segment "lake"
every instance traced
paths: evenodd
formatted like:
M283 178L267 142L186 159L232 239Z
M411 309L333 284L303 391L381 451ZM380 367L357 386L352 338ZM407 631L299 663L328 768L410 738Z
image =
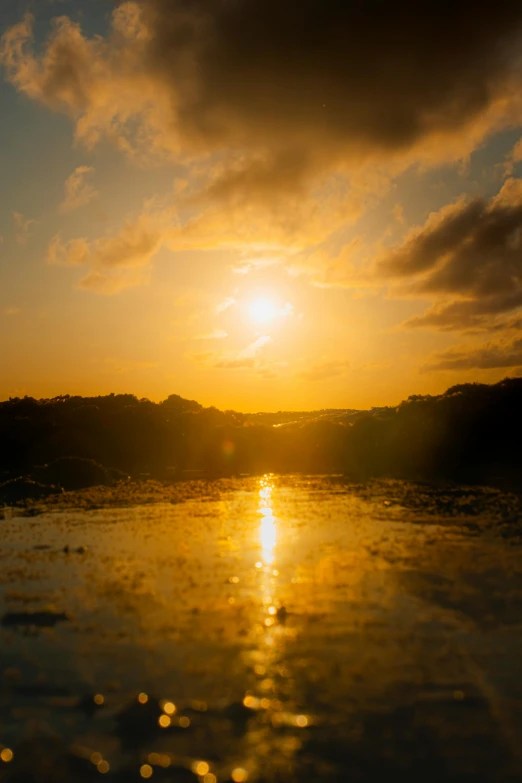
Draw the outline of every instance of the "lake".
M99 780L233 782L381 781L386 774L403 781L514 781L522 778L522 508L518 498L493 489L417 486L400 482L349 483L341 477L268 476L186 482L154 503L84 503L81 493L33 512L5 509L0 554L0 782L53 783Z

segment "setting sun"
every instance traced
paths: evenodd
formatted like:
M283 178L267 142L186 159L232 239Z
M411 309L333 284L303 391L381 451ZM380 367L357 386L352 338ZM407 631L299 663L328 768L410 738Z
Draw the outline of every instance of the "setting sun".
M277 310L273 302L268 299L262 298L253 301L249 304L248 309L249 315L251 319L258 323L266 323L274 319L277 314Z

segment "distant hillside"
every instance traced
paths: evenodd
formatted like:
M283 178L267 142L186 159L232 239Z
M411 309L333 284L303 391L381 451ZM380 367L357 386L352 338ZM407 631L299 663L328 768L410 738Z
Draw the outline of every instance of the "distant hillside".
M341 422L346 422L356 414L362 412L354 409L324 409L313 411L280 411L272 413L259 412L259 413L244 414L244 421L253 424L261 424L279 427L291 424L295 424L309 422L313 420L325 420Z
M457 385L438 396L412 396L398 406L362 411L347 409L330 409L308 412L246 413L223 411L172 395L158 404L129 394L86 397L64 395L51 399L16 398L0 403L0 470L5 478L40 475L42 466L64 457L86 458L133 477L145 474L170 480L192 471L203 471L210 476L252 472L340 472L359 480L374 476L518 484L522 471L522 379L515 378L492 385L478 384Z

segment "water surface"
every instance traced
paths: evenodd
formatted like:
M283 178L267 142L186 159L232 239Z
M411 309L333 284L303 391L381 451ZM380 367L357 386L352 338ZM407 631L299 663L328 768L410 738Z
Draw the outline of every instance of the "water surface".
M5 511L0 556L0 674L0 780L21 782L113 780L276 781L373 781L392 774L403 780L519 780L522 774L522 532L519 500L492 490L437 490L394 482L351 485L339 477L269 477L190 483L181 501L88 510L55 506L34 517ZM57 622L30 624L30 611Z

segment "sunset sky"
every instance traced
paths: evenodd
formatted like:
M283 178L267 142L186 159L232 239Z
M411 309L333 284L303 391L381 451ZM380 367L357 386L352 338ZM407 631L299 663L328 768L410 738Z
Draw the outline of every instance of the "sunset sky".
M2 0L0 63L0 356L0 397L131 392L157 401L174 392L205 404L245 411L391 405L414 393L437 393L466 380L494 381L522 372L522 8L521 2L381 2L336 0L130 0Z

